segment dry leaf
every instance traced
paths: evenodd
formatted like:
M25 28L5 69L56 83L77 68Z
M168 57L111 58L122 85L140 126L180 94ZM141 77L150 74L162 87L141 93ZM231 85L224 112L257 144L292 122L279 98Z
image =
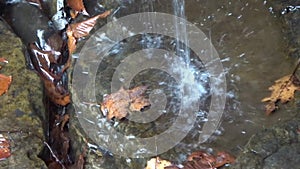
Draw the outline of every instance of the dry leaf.
M10 147L9 141L1 134L0 135L0 161L5 159L11 156Z
M84 6L83 0L67 0L67 5L74 10L78 12L80 12L85 15L89 15L86 10Z
M168 161L160 159L161 158L158 157L150 159L147 163L147 165L145 169L165 169L165 167L172 166L172 163Z
M275 84L270 87L269 90L273 91L272 92L271 96L266 98L262 99L262 102L268 102L268 104L266 106L266 114L268 115L275 111L277 107L277 103L280 101L281 103L285 103L293 99L295 91L300 90L300 82L296 75L292 74L293 75L288 75L281 78L275 81Z
M126 90L122 88L118 91L107 96L105 96L103 101L101 104L101 110L108 120L112 119L114 117L118 119L121 119L127 116L129 110L134 111L140 111L144 108L151 105L148 99L146 99L142 96L145 92L147 88L146 86L140 86L134 88L130 90Z
M0 96L7 92L8 89L12 81L12 77L11 76L7 76L2 74L0 74ZM0 58L0 62L4 63L8 63L8 61L6 59L2 58ZM0 68L1 70L1 65Z

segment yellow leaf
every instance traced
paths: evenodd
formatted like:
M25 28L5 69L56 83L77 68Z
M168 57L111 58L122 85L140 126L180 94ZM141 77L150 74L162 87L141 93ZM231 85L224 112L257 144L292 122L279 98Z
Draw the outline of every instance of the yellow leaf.
M290 101L294 98L294 95L295 91L300 90L300 82L298 78L293 74L282 77L274 82L276 83L270 87L269 90L273 92L272 93L270 97L265 97L267 98L262 99L262 102L268 102L268 104L266 106L266 114L268 115L275 111L277 107L277 103L280 101L282 103L286 103Z

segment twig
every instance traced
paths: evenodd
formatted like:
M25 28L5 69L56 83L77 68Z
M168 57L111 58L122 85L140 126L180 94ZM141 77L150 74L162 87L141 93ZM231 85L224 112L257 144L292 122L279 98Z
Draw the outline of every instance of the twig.
M300 65L300 60L299 58L296 66L292 74L292 76L295 75L295 74L298 69Z

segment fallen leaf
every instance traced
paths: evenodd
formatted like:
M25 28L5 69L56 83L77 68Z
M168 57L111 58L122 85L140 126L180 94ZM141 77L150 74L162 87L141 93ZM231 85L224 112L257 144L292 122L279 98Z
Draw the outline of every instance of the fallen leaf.
M294 95L295 91L300 90L300 82L297 76L293 74L282 77L274 82L276 83L270 87L269 90L273 92L272 93L270 97L265 97L267 98L262 99L262 102L268 102L268 104L266 106L266 114L269 115L276 110L277 106L278 108L277 104L280 100L281 103L286 103L290 101L294 98Z
M76 48L76 40L74 36L73 37L73 33L70 27L68 27L66 32L68 39L68 44L69 56L70 56L75 52Z
M89 35L89 33L92 29L96 23L99 18L106 18L109 14L110 16L111 11L109 10L103 13L90 18L84 21L77 23L70 24L69 26L70 31L72 31L72 34L74 38L80 38Z
M59 105L65 106L70 103L70 96L69 92L65 91L65 89L63 87L59 86L55 86L55 85L52 81L46 80L44 80L45 91L47 96L49 97L51 101Z
M74 10L78 12L80 12L85 15L89 15L86 10L84 6L83 0L67 0L67 5Z
M9 141L1 134L0 135L0 161L5 159L11 156L10 147Z
M161 158L158 157L150 159L147 163L147 165L145 169L165 169L165 167L173 166L172 165L172 163L168 161L160 159Z
M103 13L88 19L84 21L78 23L74 23L69 25L66 32L67 34L68 40L68 44L69 56L71 56L74 52L76 49L76 43L78 38L84 37L88 35L93 28L99 18L106 18L112 12L109 10Z
M7 92L10 85L12 81L12 76L8 76L1 74L0 75L0 96ZM4 63L8 63L8 61L6 59L2 58L0 58L0 62ZM0 68L1 70L1 65Z
M12 80L12 77L11 76L7 76L0 74L0 96L7 92Z
M193 152L188 158L187 161L184 165L184 169L212 169L221 167L227 164L233 163L235 160L235 158L229 154L225 152L218 152L216 156L213 155L205 152L203 151L195 151L197 152Z
M150 103L148 99L146 99L142 96L145 92L147 88L146 86L140 86L134 88L130 90L126 90L122 88L118 91L109 95L105 96L102 103L101 104L101 109L102 113L106 116L108 120L110 120L114 117L118 119L121 119L127 116L129 110L132 111L142 111L142 109L148 106L150 106Z

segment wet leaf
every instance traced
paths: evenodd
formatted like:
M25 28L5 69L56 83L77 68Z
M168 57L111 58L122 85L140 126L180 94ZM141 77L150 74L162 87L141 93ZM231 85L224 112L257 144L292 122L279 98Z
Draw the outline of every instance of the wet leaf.
M173 166L172 165L172 163L168 161L160 159L161 158L158 157L150 159L147 163L147 165L145 169L165 169L165 167Z
M99 18L106 18L109 14L110 16L111 11L109 10L99 15L97 15L84 21L78 23L70 24L69 26L70 31L72 31L72 34L74 38L80 38L89 35L89 33L92 29L96 23Z
M268 104L266 106L266 114L269 115L276 110L277 106L277 104L280 100L281 103L286 103L290 101L294 98L294 95L295 91L300 90L300 82L296 75L292 74L293 75L288 75L281 78L275 81L275 84L270 87L269 90L273 92L272 93L270 97L265 97L267 98L262 99L262 102L268 102Z
M70 96L69 92L66 91L63 86L56 85L51 81L47 80L44 80L45 91L47 96L49 97L51 101L59 105L65 106L70 103Z
M69 55L71 55L76 49L76 43L78 38L84 37L88 35L93 28L99 18L106 18L112 12L109 10L99 15L93 17L81 22L72 24L69 25L66 32L67 34L68 39L68 43Z
M12 77L11 76L7 76L2 74L0 74L0 96L7 92L10 85L12 81ZM0 62L4 63L8 63L9 62L5 59L3 58L0 58ZM0 68L1 70L1 65Z
M74 36L73 37L73 33L70 27L68 27L66 33L67 33L68 41L68 45L69 55L73 54L75 52L76 48L76 40Z
M85 15L89 15L86 10L84 6L83 0L67 0L67 5L74 10L78 12L80 12Z
M10 144L8 140L1 134L0 135L0 161L5 159L11 156L10 148Z
M147 88L146 86L140 86L134 88L130 90L126 90L123 88L116 92L104 97L103 101L101 104L101 110L103 113L107 118L109 120L113 118L121 119L127 116L129 110L132 111L140 111L144 108L148 106L150 106L150 104L149 100L143 97L143 95L145 92Z
M205 169L212 169L221 167L227 164L233 163L235 160L235 158L229 154L225 152L218 152L216 156L213 155L202 151L197 151L195 152L194 152L189 156L187 161L184 165L184 169L200 169L198 168Z

